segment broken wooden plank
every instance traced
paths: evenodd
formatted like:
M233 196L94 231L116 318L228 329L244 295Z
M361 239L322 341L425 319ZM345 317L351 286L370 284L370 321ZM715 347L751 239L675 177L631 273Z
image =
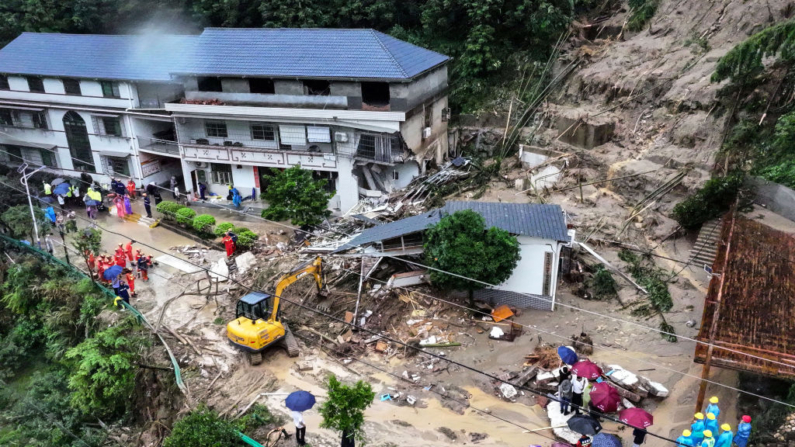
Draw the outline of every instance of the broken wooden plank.
M515 380L510 383L517 387L521 387L534 378L539 372L539 367L533 366L526 370L521 373Z

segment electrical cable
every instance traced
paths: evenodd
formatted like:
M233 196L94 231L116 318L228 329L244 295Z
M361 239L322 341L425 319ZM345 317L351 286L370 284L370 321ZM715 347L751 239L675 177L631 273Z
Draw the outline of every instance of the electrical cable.
M701 379L700 377L694 376L688 373L683 373L656 363L650 363L649 361L641 360L642 361L662 368L663 369L690 377L705 381L714 385L724 387L732 390L776 403L795 408L795 406L788 404L787 403L759 395L733 387L706 379ZM482 311L475 309L473 309L450 302L445 301L438 298L429 296L429 298L438 300L470 310L482 313ZM757 357L755 356L738 351L717 346L716 348L749 356L750 357ZM791 368L793 366L784 363L778 362L774 360L761 358L761 359L784 366ZM532 328L528 326L523 326L540 332L549 333L547 334L561 338L555 334L541 330L537 328ZM353 273L361 276L361 273L350 271ZM681 338L688 339L687 337L677 336ZM295 229L298 231L303 231L305 230ZM601 346L604 348L610 348L606 346ZM563 305L562 303L558 303L559 305ZM578 308L572 306L573 308L578 309ZM22 192L21 190L17 189L18 191ZM82 218L80 219L84 220L86 219ZM601 315L600 313L595 315ZM395 258L401 260L403 259ZM597 346L591 345L593 347ZM279 222L272 222L275 223Z
M548 393L544 393L524 386L516 386L492 374L468 365L444 357L386 336L378 332L355 324L352 326L361 331L366 332L400 346L420 352L432 357L449 362L469 371L479 374L501 383L509 384L519 389L556 401L561 402L560 398ZM280 296L280 300L290 303L303 309L322 316L330 320L344 324L349 324L342 319L290 299ZM570 403L571 408L579 408L587 414L592 414L628 427L634 427L612 416L590 409ZM237 284L245 290L254 291L253 288L227 275L213 273ZM647 435L676 444L678 443L673 439L647 431ZM107 233L129 238L125 234L106 229L98 225L96 226ZM136 242L142 245L164 254L169 254L158 248L142 242ZM205 271L212 272L209 268L187 261L183 261ZM0 182L1 184L24 193L25 192ZM81 221L87 219L80 217Z

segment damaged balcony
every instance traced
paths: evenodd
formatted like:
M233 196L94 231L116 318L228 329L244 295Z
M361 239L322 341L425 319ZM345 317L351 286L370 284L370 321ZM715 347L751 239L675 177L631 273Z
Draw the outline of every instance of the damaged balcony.
M388 135L369 133L356 133L356 141L354 159L365 162L371 162L380 164L393 165L397 163L401 163L405 161L405 154L403 141L398 134L394 135Z

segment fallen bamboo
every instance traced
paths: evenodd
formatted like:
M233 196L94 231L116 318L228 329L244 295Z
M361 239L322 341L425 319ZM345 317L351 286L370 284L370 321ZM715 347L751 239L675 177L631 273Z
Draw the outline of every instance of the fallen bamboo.
M457 342L451 342L449 343L436 343L421 345L423 344L419 345L424 348L433 347L437 348L441 348L454 347L461 346L461 343Z
M576 242L577 244L607 267L609 269L615 272L631 284L637 289L648 296L648 291L637 283L624 273L622 272L611 264L605 259L584 243L582 242Z

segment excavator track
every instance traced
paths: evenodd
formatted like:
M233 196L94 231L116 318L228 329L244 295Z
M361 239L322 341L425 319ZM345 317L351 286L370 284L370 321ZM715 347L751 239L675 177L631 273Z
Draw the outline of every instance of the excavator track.
M263 359L263 355L260 351L259 353L249 353L248 355L248 359L249 361L252 366L256 366L261 364Z
M297 341L288 326L286 324L284 325L285 331L285 335L282 342L287 352L289 357L298 357L300 352Z

